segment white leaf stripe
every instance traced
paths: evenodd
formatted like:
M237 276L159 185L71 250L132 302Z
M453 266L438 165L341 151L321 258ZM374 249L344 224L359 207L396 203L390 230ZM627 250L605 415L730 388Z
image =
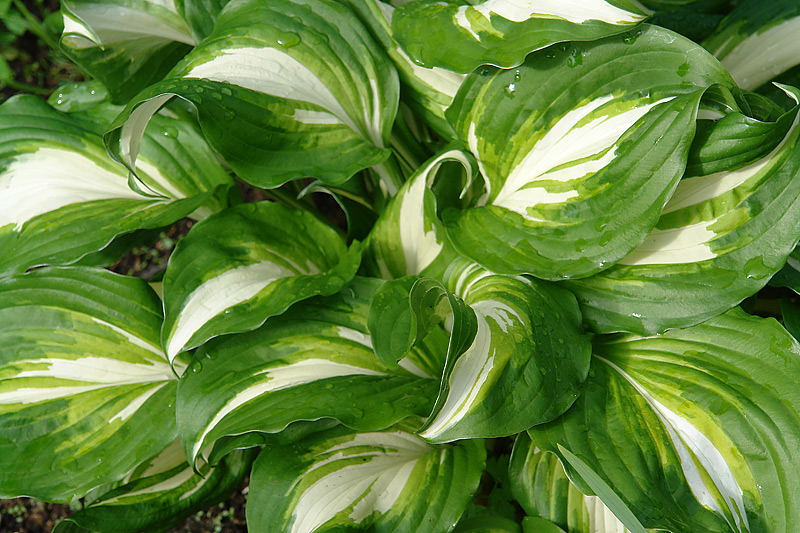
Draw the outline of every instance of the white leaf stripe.
M135 163L139 153L145 129L153 115L176 94L171 93L166 93L154 97L144 101L135 107L128 118L122 126L119 139L119 149L122 160L130 169L135 168Z
M310 275L319 273L318 269L309 261L304 269L285 258L280 258L291 265L291 268L271 261L263 261L230 269L206 281L192 291L183 303L179 316L172 329L167 346L167 354L171 362L177 356L195 333L205 324L231 307L249 300L276 281L301 274Z
M708 227L717 220L662 230L656 229L652 230L643 243L617 263L624 265L671 264L678 264L698 262L715 258L717 254L712 251L708 243L718 235Z
M398 225L400 240L404 256L407 275L417 275L433 262L440 253L444 246L442 236L437 237L431 216L426 216L424 198L429 186L443 163L453 160L462 164L466 169L470 169L471 165L460 150L450 150L433 159L424 167L417 171L417 175L402 192L402 196L398 199L401 203L399 212Z
M109 423L113 423L116 420L124 421L141 408L147 401L151 397L168 383L162 383L150 389L132 401L123 409L109 419Z
M157 493L170 491L179 487L191 480L195 475L194 470L187 464L186 468L178 472L174 475L160 482L145 488L102 501L102 504L107 505L123 505L129 503L127 500L134 499L140 496L149 495L157 496ZM198 476L199 482L197 486L193 486L189 492L193 492L200 488L208 478L204 479ZM189 497L184 494L180 499L184 499L184 496Z
M225 417L248 402L265 394L317 381L338 377L359 375L370 376L379 376L387 374L372 369L320 359L306 359L282 366L274 366L258 372L254 376L263 376L264 380L254 384L239 392L220 408L209 422L198 435L192 448L192 460L196 459L207 436Z
M65 17L65 34L75 34L99 41L96 45L109 45L120 42L148 38L185 43L193 46L195 43L188 29L176 15L174 7L171 3L152 2L168 9L173 16L169 18L172 24L150 12L111 3L70 3L71 17ZM92 30L87 36L87 30L81 31L79 23L73 17L83 21ZM75 43L79 49L88 47L77 39L67 40L70 45ZM67 26L67 19L71 20Z
M682 469L691 490L700 503L720 514L728 520L728 514L732 515L735 523L730 525L736 532L749 531L749 525L743 500L743 492L730 468L721 453L708 438L688 421L672 411L658 401L631 376L612 362L600 356L594 357L606 364L624 378L647 402L661 421L668 433L680 460ZM702 467L723 498L728 509L723 510L712 494L695 462L695 458Z
M784 138L770 153L760 160L733 171L715 173L705 176L699 176L682 179L679 183L674 194L663 210L662 214L670 213L690 206L694 206L711 200L737 188L753 178L758 178L771 170L777 163L776 158L784 150L800 120L799 114Z
M737 206L733 206L727 212L710 219L675 228L653 230L642 245L635 249L618 263L624 265L678 264L698 262L715 258L719 255L712 249L713 241L725 233L716 233L713 226ZM800 114L797 115L789 131L779 145L769 154L762 159L740 169L729 172L721 172L706 176L687 178L680 182L675 193L663 210L662 214L668 214L683 209L691 209L699 215L703 212L703 204L709 202L750 182L757 182L783 162L782 154L790 140L796 139L796 130L800 121Z
M161 348L145 340L138 336L119 327L102 320L95 317L90 317L92 321L97 324L110 329L125 338L126 341L147 351L155 355L160 359L166 360L165 356Z
M630 24L639 22L644 19L645 15L631 12L621 9L603 0L583 0L579 1L549 0L489 0L474 6L469 5L460 7L455 16L456 23L471 33L476 39L480 39L469 20L468 10L472 16L481 15L489 22L492 14L514 22L522 22L532 18L558 18L576 24L581 24L594 20L611 24Z
M0 405L37 403L70 396L101 389L151 383L159 385L153 392L145 393L148 397L167 382L176 379L169 365L155 362L148 364L131 363L108 358L96 357L83 357L74 360L49 358L17 362L13 366L25 369L2 379L3 388L14 387L10 390L0 392ZM20 386L18 380L24 380L32 386ZM63 384L55 385L52 380L63 380ZM124 417L130 415L127 411L117 416ZM140 399L142 404L147 398ZM37 384L44 385L36 388Z
M550 192L547 188L547 182L565 183L590 176L610 164L617 155L617 143L622 136L654 107L675 98L671 97L636 106L620 113L607 108L617 103L613 95L606 95L571 110L555 123L533 146L520 162L509 174L492 204L514 211L529 219L528 209L538 204L562 203L579 195L577 188L561 192Z
M296 497L291 533L310 533L340 513L352 507L348 516L356 525L376 512L384 514L396 504L420 458L434 450L431 446L411 434L400 432L389 433L365 433L356 435L350 442L338 444L320 453L317 457L328 455L325 459L314 462L300 479L300 494ZM316 478L314 471L336 462L340 463L341 467L335 470ZM310 485L304 486L304 479L313 479Z
M36 151L18 155L8 164L0 176L0 227L14 223L14 230L18 230L30 219L68 205L96 200L111 199L128 199L144 201L148 199L131 190L124 176L100 166L89 157L70 150L47 147L40 147Z
M495 361L496 349L493 343L492 333L487 319L489 318L498 325L503 332L507 332L510 325L521 320L515 311L505 304L491 300L483 300L472 305L477 319L477 331L472 344L457 360L449 377L450 390L442 408L431 423L420 435L424 438L433 439L452 427L465 417L475 405L476 399L483 390L493 384L492 372L496 365L501 369L504 361Z
M589 532L594 533L628 533L629 530L619 521L602 501L598 496L583 496L584 503L589 520Z
M381 128L382 117L380 92L376 81L371 79L370 84L371 93L368 98L362 95L362 100L366 130L355 122L346 111L330 89L315 73L288 53L276 48L266 47L240 47L221 50L208 61L193 66L183 77L187 79L203 79L228 83L273 96L311 103L325 109L341 123L366 136L378 147L383 147ZM329 118L323 123L331 123Z
M795 45L800 29L800 17L794 17L779 23L762 31L758 31L748 36L740 42L731 50L726 51L733 36L713 53L721 58L721 62L730 73L740 87L747 90L753 90L776 76L800 63Z

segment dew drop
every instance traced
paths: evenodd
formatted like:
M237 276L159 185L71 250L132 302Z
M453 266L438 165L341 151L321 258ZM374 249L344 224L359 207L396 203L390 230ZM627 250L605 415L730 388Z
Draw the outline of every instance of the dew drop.
M297 45L301 42L301 38L297 33L291 32L281 32L277 39L277 43L284 48L289 48L293 47Z
M172 127L167 126L162 129L162 135L169 138L175 138L179 135L176 129Z
M516 86L513 82L504 88L504 90L505 96L513 99L515 96L515 90Z

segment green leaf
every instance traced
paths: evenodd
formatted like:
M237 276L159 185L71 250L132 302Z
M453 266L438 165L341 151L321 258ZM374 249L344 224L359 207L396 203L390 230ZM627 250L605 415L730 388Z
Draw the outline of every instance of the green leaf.
M584 336L577 304L571 294L563 289L539 281L496 275L473 264L466 265L449 272L450 288L471 308L477 320L477 330L471 343L464 351L449 352L440 394L433 412L419 435L433 442L445 442L464 438L505 436L518 433L534 425L549 421L566 411L577 397L588 371L591 348L588 338Z
M720 24L716 30L703 42L703 46L714 54L723 64L742 88L751 90L761 86L783 72L799 64L800 60L794 50L797 33L800 29L800 6L795 0L773 0L767 4L752 0L742 0L737 6Z
M137 465L165 448L176 436L174 404L177 378L157 344L162 317L160 300L145 282L99 270L80 268L48 268L0 280L0 366L0 498L29 496L61 503L82 496L95 487L120 480Z
M793 503L800 494L800 476L794 464L800 445L800 396L796 385L800 380L800 346L775 320L752 317L737 309L691 328L671 330L661 336L641 337L626 335L596 337L592 367L583 395L565 415L550 424L534 427L527 432L539 448L556 453L564 463L566 448L606 482L645 527L678 531L793 531L800 523L800 511ZM570 463L567 469L573 482L585 493L593 493L591 482Z
M375 280L356 278L353 284L338 294L324 299L318 298L297 304L283 315L270 319L262 328L248 333L214 339L201 348L178 390L178 427L188 457L196 459L202 449L220 437L251 432L278 433L295 421L335 418L347 426L361 430L383 429L409 416L423 416L430 412L437 388L446 342L441 345L414 349L393 369L382 365L374 355L366 326L369 303L378 284Z
M229 3L229 0L174 0L176 11L181 14L192 34L196 42L200 42L212 33L215 21L224 7Z
M522 522L522 533L566 533L565 531L553 523L538 517L525 517Z
M595 473L589 466L563 446L559 446L559 450L566 461L581 477L585 482L604 504L608 511L632 533L646 533L644 528L626 505L605 482L602 478Z
M82 509L58 523L53 533L69 532L69 527L79 526L83 530L101 533L111 531L122 533L134 533L145 531L165 530L181 523L192 514L223 501L239 486L250 470L250 466L255 456L255 450L233 452L214 468L204 465L198 474L186 461L180 443L177 439L159 455L143 464L124 480L125 484L106 493Z
M643 242L683 174L695 128L699 100L712 84L732 85L732 81L716 60L697 45L663 28L645 25L634 32L589 43L564 44L531 54L518 69L503 70L484 66L467 78L448 113L460 138L475 156L487 184L487 194L471 209L445 211L444 220L457 250L497 273L529 273L547 280L585 277L609 267Z
M108 158L99 135L102 126L75 114L61 114L34 96L18 96L0 105L0 250L0 275L24 271L28 268L44 264L70 263L107 246L115 237L138 230L164 227L188 215L199 218L221 208L223 202L210 194L218 188L228 189L234 182L221 168L200 136L185 122L160 116L146 132L138 167L140 180L129 187L128 172Z
M219 15L213 33L172 70L166 79L136 96L114 123L106 139L111 154L132 169L138 153L139 130L163 104L176 95L194 105L207 140L243 179L260 187L271 188L293 179L314 176L329 184L341 184L359 170L382 162L390 155L387 145L396 111L399 91L396 72L388 59L351 11L333 0L246 0L231 4Z
M62 4L64 29L61 40L62 49L92 77L101 80L109 90L115 103L125 103L138 92L149 85L162 79L177 62L190 51L195 42L184 20L176 11L174 1L140 0L65 0Z
M376 356L381 363L388 367L396 365L414 344L418 336L417 318L411 306L410 297L412 289L418 278L410 276L386 282L378 289L372 299L367 325L372 339L373 348Z
M774 123L762 124L733 112L717 122L711 135L700 139L699 160L709 164L694 167L700 174L685 176L662 212L658 223L645 242L610 269L589 278L569 281L566 285L577 295L586 322L597 332L629 331L647 334L695 324L725 311L760 290L785 263L800 235L797 222L800 217L800 105ZM752 144L760 142L769 153L745 166L740 165L752 158ZM755 133L741 133L751 128Z
M70 113L90 111L97 106L110 100L110 94L103 84L96 80L92 80L85 82L75 83L63 85L50 95L47 101L52 107L63 113Z
M469 184L475 171L470 155L459 150L445 150L425 163L409 178L379 217L366 242L365 266L368 274L388 279L417 275L430 276L440 278L448 264L457 255L447 239L445 230L437 214L436 199L431 189L438 172L443 165L453 162L461 166L465 171L464 183Z
M247 511L248 527L258 531L281 531L302 533L364 529L401 532L448 531L459 518L477 487L484 466L486 451L482 441L470 440L448 446L433 446L402 428L382 432L358 433L342 429L313 437L289 449L265 448L253 467Z
M187 236L176 246L164 277L165 320L162 336L164 347L171 361L181 352L195 347L218 335L252 330L263 324L268 317L282 313L292 304L315 295L330 295L338 291L354 277L360 262L360 248L356 242L349 250L335 231L307 212L294 210L277 203L259 202L238 205L223 211L195 225Z
M495 516L482 515L467 519L461 520L453 531L453 533L523 533L519 524L509 519ZM546 530L541 530L544 533L553 533ZM540 530L534 530L538 533Z
M626 0L585 0L579 4L564 2L538 2L531 0L516 2L510 0L452 1L416 0L402 4L397 10L392 21L393 33L414 61L426 67L442 67L456 72L467 73L484 64L511 67L519 65L527 54L558 42L594 40L626 31L646 18L649 13L633 2Z

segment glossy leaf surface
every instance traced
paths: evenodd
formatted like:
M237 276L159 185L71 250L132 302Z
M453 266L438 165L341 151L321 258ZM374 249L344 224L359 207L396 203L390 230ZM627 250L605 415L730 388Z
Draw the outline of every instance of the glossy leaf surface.
M390 154L386 148L398 101L398 78L388 58L349 9L331 0L251 0L229 4L217 18L213 33L197 46L164 80L139 94L119 117L106 140L113 155L131 168L137 158L140 130L156 110L175 95L195 105L206 138L240 176L258 186L272 188L294 178L314 176L328 183L342 183L361 169L380 163Z
M288 450L278 448L264 449L256 462L251 479L250 504L247 509L248 525L259 530L305 533L369 528L397 532L448 531L462 514L478 484L487 453L481 440L471 440L449 446L433 446L403 428L381 432L358 433L344 430L336 430L307 440Z
M296 305L284 315L271 319L260 329L247 333L213 340L202 347L178 390L178 416L179 430L188 457L195 459L203 448L223 436L252 432L277 433L294 421L334 418L350 427L365 430L383 429L408 416L424 416L429 413L437 390L445 346L414 350L394 368L385 367L374 355L366 325L369 302L378 282L357 277L353 284L340 293L327 299L317 298Z
M752 317L737 309L693 327L670 331L661 336L643 337L617 335L596 338L591 372L584 394L565 415L553 423L529 429L530 438L542 449L558 454L564 463L561 446L580 458L609 485L646 527L682 531L791 531L800 518L792 503L800 492L800 478L793 464L800 442L800 398L797 385L800 381L800 349L794 339L774 320ZM568 466L570 477L584 493L592 493L577 471Z
M158 453L177 437L174 411L177 377L158 346L158 332L162 318L160 301L145 282L99 270L80 268L50 268L0 280L0 364L0 494L5 498L32 496L49 501L66 502L104 484L120 480L140 463Z
M473 153L486 180L487 193L472 209L445 211L445 221L458 251L498 273L530 273L544 279L582 278L607 268L645 240L683 173L695 130L696 114L701 96L713 83L732 84L730 78L713 57L697 45L670 31L645 25L634 32L589 43L566 44L531 54L518 69L503 70L485 67L469 75L448 113L460 138Z
M355 274L359 264L359 248L357 244L349 250L336 232L307 212L291 209L277 203L261 202L235 206L196 225L188 236L177 246L164 278L165 321L162 337L166 352L172 361L181 351L193 348L218 335L252 330L264 323L268 317L282 313L292 304L315 295L330 295L340 290Z

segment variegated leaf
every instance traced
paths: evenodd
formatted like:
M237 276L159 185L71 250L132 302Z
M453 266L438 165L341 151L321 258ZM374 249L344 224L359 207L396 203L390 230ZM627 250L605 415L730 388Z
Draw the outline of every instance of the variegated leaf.
M780 74L800 64L800 49L797 45L797 33L800 29L800 6L795 0L773 0L765 4L756 0L744 0L723 20L714 32L702 44L723 63L742 89L753 90L768 82Z
M391 25L395 7L389 3L381 0L347 0L376 37L396 66L404 90L401 96L432 128L445 138L454 138L454 131L443 115L450 104L466 75L437 67L428 68L420 65L413 61L405 50L393 37Z
M154 113L175 95L194 105L207 140L243 179L269 189L292 179L313 176L329 183L342 183L359 170L382 162L389 156L387 145L398 102L398 77L388 58L349 9L331 0L247 0L229 4L218 17L214 31L171 71L165 80L140 93L117 119L106 139L111 153L131 169L137 157L140 131ZM387 183L383 185L395 192L399 184Z
M164 277L165 319L162 338L166 353L171 361L182 351L193 348L215 336L255 329L271 316L282 313L293 303L319 294L330 295L340 290L356 273L361 259L357 242L348 250L343 240L335 231L307 212L291 209L277 203L261 202L240 205L230 208L195 225L189 235L177 245Z
M74 262L88 253L102 249L116 237L136 230L164 227L188 215L200 218L225 205L211 194L218 188L228 189L234 182L221 168L200 136L186 122L159 116L145 133L142 155L138 163L139 180L130 188L127 170L107 158L100 134L102 126L81 116L59 113L36 97L19 95L0 106L0 262L0 275L23 271L36 265Z
M800 236L800 127L800 105L774 123L764 124L733 112L716 123L713 131L694 150L700 153L695 169L699 174L684 177L664 210L655 228L643 243L615 266L590 278L568 281L567 285L578 297L586 321L598 332L630 331L644 334L695 324L727 310L758 291L782 268ZM771 150L761 158L747 164L751 150L764 151Z
M190 51L195 42L187 25L176 9L175 0L64 0L61 7L64 27L61 43L64 51L87 72L104 83L111 93L115 103L125 103L138 92L149 85L162 79L177 62Z
M577 397L587 374L590 355L590 343L583 333L577 304L569 293L563 289L539 281L496 275L474 265L450 273L452 291L470 306L477 319L477 331L471 344L463 352L449 354L441 391L435 409L419 435L433 442L445 442L464 438L505 436L517 433L537 424L549 421L566 411Z
M426 67L440 67L467 74L484 63L510 68L519 65L529 53L559 42L592 40L624 32L645 19L649 12L633 0L584 0L580 3L545 0L498 0L441 2L430 0L415 0L402 4L397 10L391 25L395 36L415 62Z
M800 511L793 503L800 495L800 476L794 462L800 451L800 346L775 320L756 318L736 309L699 325L645 338L629 335L596 337L592 367L583 396L557 421L528 430L532 441L542 449L556 453L565 463L564 449L578 457L607 483L646 527L673 531L746 532L794 531L800 523ZM570 478L583 493L592 493L582 475L569 465Z
M465 183L471 182L474 171L474 162L468 154L456 149L445 151L430 159L405 183L396 196L382 213L372 230L366 243L365 266L369 274L386 279L400 278L404 276L425 275L441 278L446 267L456 255L445 234L445 230L437 214L436 198L430 189L442 165L451 162L460 164L466 170Z
M271 319L259 329L248 333L216 339L204 345L195 356L196 361L180 384L178 394L178 426L188 457L195 459L203 448L223 436L254 432L278 433L293 421L335 418L351 428L373 430L385 428L408 416L424 416L430 412L441 372L446 344L413 349L394 369L382 365L374 354L366 323L371 298L380 281L356 277L353 284L338 294L326 299L317 298L295 305L283 315Z
M504 70L485 67L469 76L448 113L460 137L476 157L487 184L487 193L473 209L445 211L444 218L458 251L486 267L500 273L531 273L543 279L581 278L609 267L645 240L682 175L693 136L699 100L712 84L733 84L725 71L709 53L682 37L662 28L646 25L635 32L585 44L576 43L561 45L532 54L518 69Z
M53 533L71 533L78 527L81 531L102 533L112 531L119 533L164 530L179 524L192 514L216 504L228 497L242 482L248 473L256 450L234 451L213 468L204 463L197 472L186 461L180 442L176 440L156 457L145 462L124 479L125 484L107 492L78 512L70 515L55 527Z
M255 530L300 533L363 529L394 532L449 531L462 514L478 484L485 463L486 453L482 440L469 440L450 446L432 446L401 426L383 432L357 433L342 429L315 436L290 449L268 448L262 451L253 468L247 512L248 525Z
M569 480L564 469L556 455L538 449L525 432L516 437L509 467L511 482L511 489L515 497L528 515L541 517L556 524L568 533L631 533L598 496L582 494Z
M162 317L160 299L142 280L119 276L106 271L82 268L49 268L0 280L0 399L0 494L4 499L24 495L61 503L84 495L95 487L120 480L140 463L163 449L176 438L174 407L177 378L157 343Z

